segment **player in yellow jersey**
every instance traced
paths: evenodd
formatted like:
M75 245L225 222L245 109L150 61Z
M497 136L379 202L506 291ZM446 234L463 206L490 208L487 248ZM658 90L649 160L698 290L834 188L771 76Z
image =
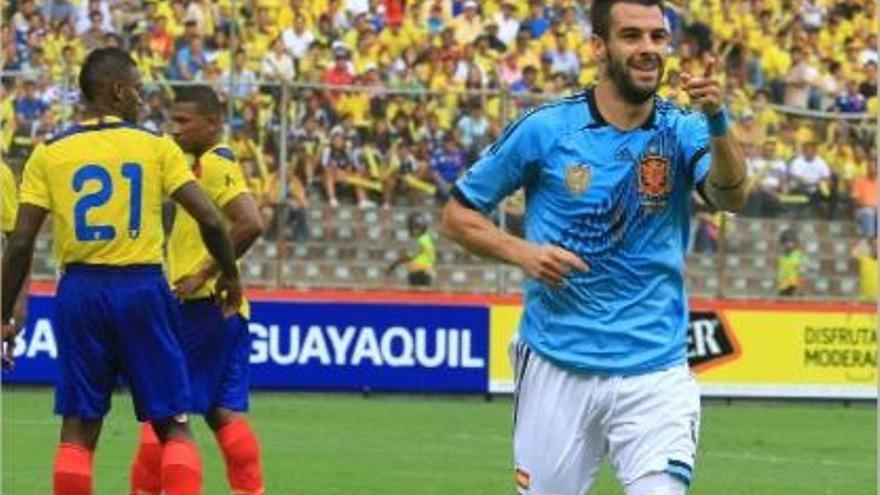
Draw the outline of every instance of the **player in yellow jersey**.
M183 212L174 213L167 250L169 278L180 300L183 321L182 342L188 364L193 397L191 412L201 414L214 433L225 462L230 491L238 495L262 495L264 491L257 439L243 414L248 408L250 337L247 322L249 313L246 301L238 314L226 317L213 302L217 267L202 244L195 219ZM184 150L194 156L193 170L199 184L228 221L235 251L241 257L262 233L260 213L249 191L241 168L229 147L221 142L224 108L213 89L206 86L194 86L179 89L170 113L175 140ZM146 424L141 430L140 444L131 469L131 493L137 495L157 495L161 494L159 444L152 430Z
M13 231L18 208L17 195L15 180L11 170L7 164L0 160L0 229L4 235L8 235Z
M105 48L90 52L81 70L78 80L86 106L84 120L35 148L24 169L17 222L2 263L2 327L5 345L12 345L15 333L10 320L12 307L30 267L36 235L47 216L51 216L56 257L63 272L57 289L55 329L59 347L59 380L56 386L56 413L63 416L60 441L53 469L54 495L88 495L92 493L92 457L118 376L123 376L130 390L138 420L150 421L162 444L162 491L167 495L201 495L201 461L192 438L186 415L191 399L186 360L179 342L181 328L179 309L162 272L162 196L170 196L198 221L203 241L223 272L217 284L225 309L233 313L240 304L241 288L234 253L220 216L199 188L180 148L167 136L154 133L135 124L140 104L140 76L131 57L119 49Z
M14 229L18 209L17 190L14 176L9 166L0 159L0 231L2 231L2 238L1 242L5 243L8 237ZM16 333L21 329L25 320L26 311L26 290L23 290L15 305L14 314L14 328ZM9 367L13 361L13 346L9 345L5 350L3 357L3 365Z

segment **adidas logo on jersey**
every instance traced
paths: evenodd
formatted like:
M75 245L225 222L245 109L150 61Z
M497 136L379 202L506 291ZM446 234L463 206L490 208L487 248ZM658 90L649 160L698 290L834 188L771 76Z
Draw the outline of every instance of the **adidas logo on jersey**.
M632 154L628 148L624 146L617 149L614 155L613 160L620 162L630 162L634 159Z

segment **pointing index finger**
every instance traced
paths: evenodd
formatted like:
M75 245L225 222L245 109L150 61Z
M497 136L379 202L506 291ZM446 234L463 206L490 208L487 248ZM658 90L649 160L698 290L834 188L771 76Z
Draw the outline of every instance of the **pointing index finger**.
M708 60L704 73L704 78L708 78L714 75L715 67L717 61L717 57L715 55L711 55Z

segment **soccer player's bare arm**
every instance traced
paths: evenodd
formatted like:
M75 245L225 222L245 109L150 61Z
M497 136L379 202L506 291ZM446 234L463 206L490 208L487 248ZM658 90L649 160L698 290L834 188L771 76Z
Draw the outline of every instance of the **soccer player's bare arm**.
M733 212L741 211L745 207L748 197L748 174L742 149L740 145L733 135L733 131L728 131L725 135L711 138L711 164L707 179L704 183L703 191L714 205L723 210Z
M236 257L242 257L262 233L264 229L259 211L253 198L250 193L243 193L228 202L222 209L224 215L230 224L229 234ZM174 281L176 295L181 298L190 295L199 289L219 271L219 265L213 260L207 260L207 262L199 272Z
M222 207L225 218L230 222L230 237L237 257L243 256L265 230L259 210L253 197L249 192L238 196Z
M476 254L518 266L529 276L555 286L563 285L566 274L573 270L585 272L589 269L582 259L573 253L558 246L533 244L510 234L497 227L487 218L479 212L462 204L457 198L452 198L443 210L442 228L445 235Z
M711 163L707 177L702 186L702 191L715 206L723 210L735 212L745 207L748 195L748 175L743 152L723 113L722 88L714 72L714 61L708 64L703 77L693 77L688 74L682 74L685 88L695 104L699 105L709 120L712 137L710 146L711 154Z
M6 347L4 353L4 364L11 364L11 354L16 334L21 331L22 326L10 324L14 306L29 274L36 237L48 213L44 208L26 203L22 203L19 208L16 227L9 239L8 247L3 259L2 302L2 338Z

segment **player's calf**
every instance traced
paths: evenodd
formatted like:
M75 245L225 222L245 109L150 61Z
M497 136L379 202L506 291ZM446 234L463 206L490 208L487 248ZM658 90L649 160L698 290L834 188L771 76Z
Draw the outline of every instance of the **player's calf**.
M54 495L91 495L91 489L93 473L92 468L92 451L83 446L72 443L62 443L58 445L53 471Z
M130 490L132 495L160 495L162 488L161 480L162 460L162 446L150 423L144 422L141 428L138 449L132 464L130 475Z
M93 452L99 437L102 425L102 419L83 419L76 417L65 417L62 422L61 435L61 441L57 449L53 470L53 495L91 495L91 488L93 475L92 464Z
M260 459L259 443L246 418L241 414L222 408L214 408L206 415L205 419L214 432L225 462L228 482L230 487L234 493L245 495L263 495L264 489Z
M161 471L161 480L162 492L166 495L202 495L202 471L200 457L189 428L187 417L183 414L175 417L152 421L152 425L158 438L162 444Z

